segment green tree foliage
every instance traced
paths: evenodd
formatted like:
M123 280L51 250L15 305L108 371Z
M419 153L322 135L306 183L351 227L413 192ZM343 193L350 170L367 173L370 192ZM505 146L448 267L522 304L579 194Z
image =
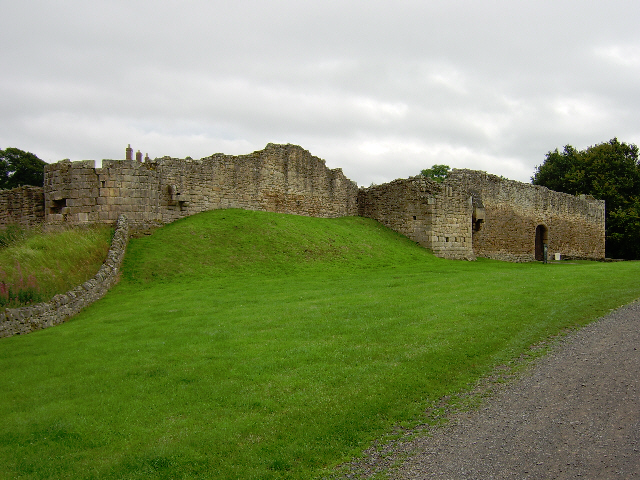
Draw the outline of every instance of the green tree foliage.
M431 179L437 182L442 182L448 175L451 168L447 165L439 165L435 164L430 168L421 170L421 175Z
M0 150L0 189L9 189L24 185L43 186L44 182L44 167L46 163L40 159L33 153L23 151L17 148L10 147L4 150Z
M638 157L639 151L636 145L619 142L616 137L608 142L596 145L580 151L567 144L561 153L557 149L547 154L544 163L537 167L531 183L545 186L551 189L575 195L586 194L606 201L606 253L608 257L632 259L640 259L640 165Z

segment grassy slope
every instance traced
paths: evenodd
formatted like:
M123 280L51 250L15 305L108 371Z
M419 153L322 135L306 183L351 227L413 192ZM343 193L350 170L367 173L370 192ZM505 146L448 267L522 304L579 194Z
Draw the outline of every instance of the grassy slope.
M114 230L106 225L87 228L80 228L42 234L35 234L35 232L25 232L7 246L0 249L0 281L12 286L14 291L19 289L20 285L35 285L40 295L35 301L44 301L56 294L65 292L84 282L96 273L106 257Z
M323 219L230 210L206 213L168 225L150 237L134 239L129 246L121 283L105 298L67 324L25 336L0 340L0 461L6 478L193 478L310 478L346 459L397 424L410 425L423 421L423 411L440 397L463 389L498 363L509 361L533 344L566 328L584 323L640 296L640 263L634 262L607 264L518 265L485 260L466 262L441 260L377 223L361 218Z

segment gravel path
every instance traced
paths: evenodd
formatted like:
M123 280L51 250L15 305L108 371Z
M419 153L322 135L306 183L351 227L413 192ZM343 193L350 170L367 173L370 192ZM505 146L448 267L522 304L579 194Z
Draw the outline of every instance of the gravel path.
M447 427L437 430L434 436L417 440L411 445L418 451L391 475L397 479L566 479L578 478L599 479L640 479L640 302L622 308L569 336L550 354L537 361L531 372L509 386L477 411L460 415Z
M368 457L349 464L346 478L369 478L377 472L376 478L409 479L596 479L640 479L640 301L619 309L566 337L548 354L538 359L524 375L501 388L479 408L470 412L455 413L446 426L431 430L433 434L371 450Z

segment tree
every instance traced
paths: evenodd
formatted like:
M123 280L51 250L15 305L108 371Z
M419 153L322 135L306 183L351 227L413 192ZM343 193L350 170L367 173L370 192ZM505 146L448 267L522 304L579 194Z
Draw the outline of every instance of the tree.
M420 174L437 182L442 182L448 175L451 168L447 165L434 165L429 169L422 169Z
M46 163L32 153L15 148L10 147L4 150L0 150L0 189L10 189L15 187L24 185L43 186L44 182L44 167Z
M640 259L640 174L639 151L637 145L620 142L616 137L608 142L596 145L580 151L569 145L565 146L562 152L555 150L547 153L544 163L537 167L532 180L533 184L546 186L550 189L575 195L586 194L606 201L606 253L608 257L632 259Z

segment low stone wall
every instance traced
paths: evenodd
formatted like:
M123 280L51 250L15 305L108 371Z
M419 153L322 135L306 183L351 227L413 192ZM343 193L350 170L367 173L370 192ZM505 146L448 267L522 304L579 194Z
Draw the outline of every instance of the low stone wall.
M111 246L105 261L95 276L81 285L66 293L54 296L50 301L20 308L8 309L0 313L0 338L29 333L33 331L47 328L62 323L85 308L104 296L111 287L117 282L120 269L124 256L129 237L129 225L126 217L122 215L117 219L116 227Z

